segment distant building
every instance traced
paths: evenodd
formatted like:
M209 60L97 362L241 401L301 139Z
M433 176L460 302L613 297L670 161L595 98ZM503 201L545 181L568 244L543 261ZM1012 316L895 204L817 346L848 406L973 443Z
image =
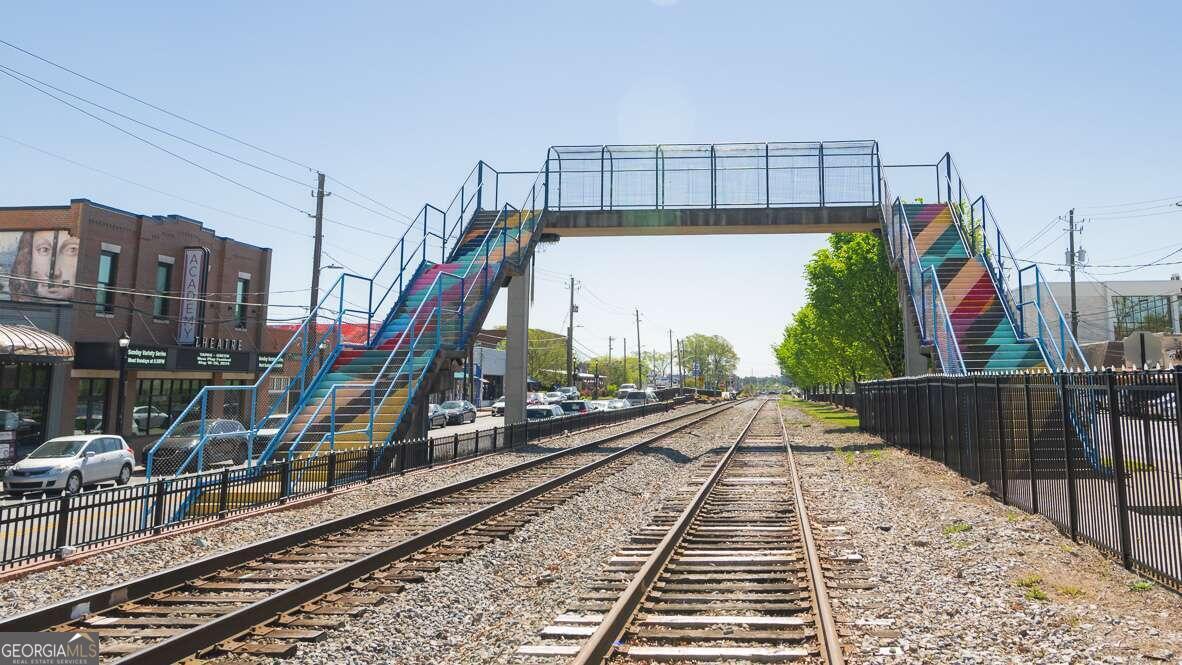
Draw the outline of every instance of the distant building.
M1182 280L1173 278L1168 280L1140 280L1099 282L1078 281L1076 290L1079 319L1077 340L1082 344L1120 340L1136 329L1176 335L1182 333ZM1058 303L1066 320L1070 323L1070 284L1066 282L1044 283ZM1046 299L1044 290L1043 314L1048 323L1057 320L1057 314ZM1023 286L1021 301L1035 301L1037 296L1034 286ZM1035 334L1033 314L1025 316L1028 334Z
M129 336L122 433L138 449L160 434L204 385L253 382L259 367L270 362L270 336L265 334L271 250L220 236L199 221L179 216L140 215L77 198L65 206L0 207L0 326L21 327L49 335L65 346L55 355L40 354L36 348L0 348L0 413L18 414L19 435L4 435L4 418L0 418L0 441L18 439L17 456L54 435L115 431L121 336Z

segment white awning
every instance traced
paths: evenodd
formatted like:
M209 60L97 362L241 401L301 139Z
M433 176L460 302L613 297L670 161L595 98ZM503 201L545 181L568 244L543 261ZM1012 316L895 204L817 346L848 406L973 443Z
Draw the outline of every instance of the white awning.
M59 336L31 326L0 324L0 358L13 359L70 360L74 357L73 349L69 342Z

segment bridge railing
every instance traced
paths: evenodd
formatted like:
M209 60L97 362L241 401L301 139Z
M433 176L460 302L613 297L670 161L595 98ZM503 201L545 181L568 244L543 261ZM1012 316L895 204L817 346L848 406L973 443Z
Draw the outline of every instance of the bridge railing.
M1087 365L1082 350L1072 334L1062 311L1036 264L1018 258L1003 233L985 196L972 194L949 154L945 154L936 165L938 201L948 203L969 252L983 260L993 280L1006 313L1020 338L1036 339L1047 363L1053 369L1083 368Z
M550 148L546 166L546 208L553 210L592 210L857 206L879 205L881 198L881 165L876 141L846 141L805 143L680 144L644 145L558 146Z

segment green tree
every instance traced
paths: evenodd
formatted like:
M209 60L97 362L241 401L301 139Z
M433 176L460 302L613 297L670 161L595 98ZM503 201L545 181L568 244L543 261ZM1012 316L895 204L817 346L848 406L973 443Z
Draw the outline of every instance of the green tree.
M829 236L827 247L817 251L805 267L807 305L795 314L780 343L774 350L782 370L803 387L885 376L897 376L903 373L902 342L902 320L898 305L896 278L887 260L882 240L878 235L840 233Z
M724 384L738 367L739 357L728 340L718 335L691 334L684 339L682 345L682 362L686 372L687 385L690 385L691 370L696 364L700 371L699 387L713 388Z
M566 380L566 336L541 329L529 328L528 333L527 370L530 377L536 379L545 386L557 384L564 384ZM507 348L507 341L501 341L497 346L501 349Z

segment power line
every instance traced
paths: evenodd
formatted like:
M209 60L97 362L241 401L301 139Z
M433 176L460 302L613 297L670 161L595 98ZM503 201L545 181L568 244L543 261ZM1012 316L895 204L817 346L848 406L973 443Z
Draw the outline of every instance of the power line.
M396 215L405 218L408 222L413 223L416 219L403 212L367 195L359 190L351 186L332 176L328 176L328 179L334 182L349 191L376 205L383 208Z
M211 175L258 195L282 206L306 215L311 214L305 210L284 201L212 169L181 155L111 122L47 91L10 73L0 65L0 73L55 100L114 129L195 167Z
M186 197L144 184L50 151L6 135L0 135L4 139L21 146L65 162L149 191L155 193L173 198L186 203L208 209L235 218L289 233L293 233L291 229L283 226L243 215L221 208L190 199ZM294 233L300 237L312 237L309 235Z
M119 117L177 140L240 164L306 188L308 183L290 177L254 163L244 160L191 140L174 133L120 112L104 105L83 97L4 65L0 65L0 70L12 77L13 74L100 109Z
M172 117L272 157L315 172L313 167L254 144L238 138L156 105L57 63L5 40L0 39L0 43L61 70L71 74L98 86Z

